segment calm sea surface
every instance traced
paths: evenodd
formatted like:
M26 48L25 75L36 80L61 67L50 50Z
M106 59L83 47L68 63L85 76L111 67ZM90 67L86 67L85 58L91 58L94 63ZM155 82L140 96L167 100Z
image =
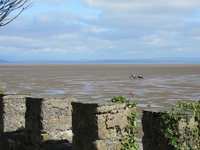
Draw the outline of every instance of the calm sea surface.
M38 65L0 65L0 88L4 89L6 93L15 94L30 94L34 96L46 96L50 97L69 96L74 96L80 101L96 101L101 102L109 100L114 96L122 94L137 102L139 107L143 108L146 107L156 108L169 106L176 101L180 100L194 101L200 99L200 64L133 64L73 64L53 65L55 64L42 65L36 64ZM129 78L131 74L142 75L145 79L136 80L132 80ZM128 96L128 92L133 92L137 95L133 97Z

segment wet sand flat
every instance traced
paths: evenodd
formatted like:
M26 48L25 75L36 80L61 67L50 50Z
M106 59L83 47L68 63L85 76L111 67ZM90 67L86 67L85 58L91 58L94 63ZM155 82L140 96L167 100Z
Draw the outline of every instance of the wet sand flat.
M137 102L139 107L144 108L148 106L155 108L170 106L175 101L182 100L194 101L200 99L200 64L42 64L28 65L0 64L0 88L4 89L8 93L17 94L17 93L34 95L39 96L74 96L80 101L96 101L101 102L106 101L117 95L122 94L128 97L128 92L134 92L137 96L129 98ZM129 78L131 74L142 75L145 79L137 80L132 80Z

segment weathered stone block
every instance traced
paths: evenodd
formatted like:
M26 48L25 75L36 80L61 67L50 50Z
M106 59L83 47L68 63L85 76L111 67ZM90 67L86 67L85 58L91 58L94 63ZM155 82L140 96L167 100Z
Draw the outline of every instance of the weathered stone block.
M155 111L145 110L143 111L142 124L144 134L143 141L143 149L146 150L177 150L171 145L170 144L170 139L165 137L164 134L166 134L162 132L163 126L163 122L166 120L163 120L162 116L167 114L167 112L161 111ZM177 138L181 143L181 150L184 149L182 150L188 149L186 142L191 144L193 148L195 150L199 149L197 147L198 143L199 145L198 138L199 137L191 137L193 136L188 137L188 136L185 132L185 128L196 128L198 126L198 122L194 117L193 118L191 113L187 113L185 114L179 114L178 118L179 117L184 118L174 122L177 128L176 129L176 133L177 132L181 135L177 136ZM186 115L190 118L186 120L184 115ZM172 126L172 124L169 125ZM174 132L175 132L175 131L171 131Z
M0 95L0 136L1 138L1 134L3 133L3 96L5 95L1 94Z
M95 143L95 147L99 150L121 150L122 146L120 141L118 140L106 139L108 140L97 140Z
M27 98L26 104L27 108L26 117L26 124L27 136L28 142L34 145L38 145L51 140L68 140L70 143L72 140L72 108L71 103L72 101L76 101L76 99L72 98L65 98L61 99L57 98Z
M116 150L120 149L121 145L120 140L122 137L126 135L124 129L128 124L127 117L136 109L130 109L126 107L126 104L118 103L82 103L74 102L73 104L72 102L73 110L73 119L72 123L74 136L73 139L73 149L76 150Z
M2 95L1 97L0 104L1 102L0 111L1 116L0 123L0 128L1 132L12 132L16 131L21 128L24 128L25 126L25 117L26 107L25 105L26 97L29 97L29 95Z

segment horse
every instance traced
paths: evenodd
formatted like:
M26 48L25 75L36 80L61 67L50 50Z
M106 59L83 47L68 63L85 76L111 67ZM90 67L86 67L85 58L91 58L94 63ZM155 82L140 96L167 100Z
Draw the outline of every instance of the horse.
M136 76L139 78L137 79L144 79L144 77L140 75Z
M140 75L138 75L132 74L130 77L130 79L144 79L144 77Z
M133 73L130 77L130 79L137 79L138 77L134 74Z

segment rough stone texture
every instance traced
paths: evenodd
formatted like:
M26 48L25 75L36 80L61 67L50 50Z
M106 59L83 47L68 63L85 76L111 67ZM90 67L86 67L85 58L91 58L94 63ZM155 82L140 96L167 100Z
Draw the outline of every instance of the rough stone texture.
M95 146L97 150L121 150L122 146L120 141L115 139L107 139L105 140L96 140L95 142Z
M121 145L120 140L122 137L126 135L124 128L128 125L127 118L135 109L131 108L132 109L125 108L126 104L118 103L106 103L102 104L94 103L82 103L74 102L76 103L72 103L73 108L73 112L72 117L73 118L72 123L74 136L73 139L73 149L76 150L119 150L121 149Z
M165 138L163 133L161 132L162 126L161 122L163 121L161 116L167 113L163 111L153 111L145 110L143 111L142 124L144 134L143 141L143 149L146 150L175 150L169 143L169 139ZM186 137L184 129L185 128L187 124L186 124L184 119L179 120L181 121L177 121L177 129L180 134L179 140L183 141L182 149L185 150L188 148L184 147L184 140L186 140ZM193 139L191 136L189 140L187 138L187 142L190 142L194 149L195 149L197 142L198 139ZM191 117L191 118L188 125L192 127L196 127L198 125L196 120L195 119ZM192 115L190 114L189 114L187 115Z
M0 123L0 130L4 132L12 132L16 131L21 128L24 128L25 126L25 117L26 107L25 105L26 97L29 97L29 95L5 95L1 97L0 112L1 116Z
M25 115L26 109L25 105L26 97L29 97L29 95L5 95L1 94L0 97L0 150L26 150L23 148L25 139L23 135L19 132L19 129L25 128Z
M32 144L32 145L40 147L41 144L42 146L45 142L52 141L66 140L69 142L73 141L72 140L72 108L71 103L72 101L76 101L76 99L72 98L66 98L62 99L56 98L27 98L26 105L27 109L26 116L26 122L27 138L27 142Z
M3 133L3 96L5 95L1 94L0 95L0 136L1 138L1 134Z

